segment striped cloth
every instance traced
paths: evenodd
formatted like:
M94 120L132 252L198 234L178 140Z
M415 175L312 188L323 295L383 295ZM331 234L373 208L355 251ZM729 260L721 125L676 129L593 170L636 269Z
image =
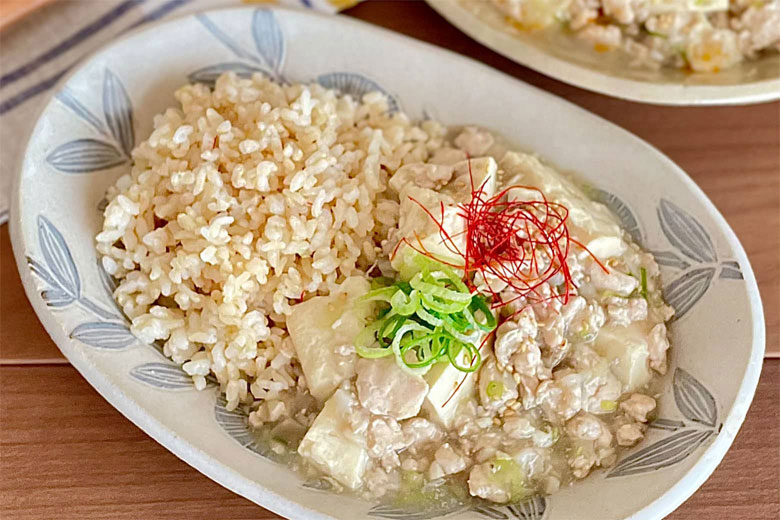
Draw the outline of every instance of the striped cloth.
M11 194L12 179L20 164L28 136L51 89L79 60L129 30L154 21L212 8L235 6L250 3L263 3L257 0L59 0L21 20L0 32L0 154L0 226L7 221ZM360 0L276 0L274 4L333 13L355 4Z

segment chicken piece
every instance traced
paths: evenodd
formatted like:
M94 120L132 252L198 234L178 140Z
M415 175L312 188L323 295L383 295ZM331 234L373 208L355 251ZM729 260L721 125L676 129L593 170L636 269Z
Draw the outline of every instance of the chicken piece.
M473 126L466 126L463 130L454 140L454 144L460 149L464 151L469 157L476 157L486 154L494 142L494 137L490 132Z
M780 10L777 5L773 6L769 2L762 6L752 6L740 15L739 19L733 22L733 28L739 31L738 35L740 50L749 57L755 57L760 50L775 48L780 49Z
M526 487L526 476L520 466L513 459L508 458L495 458L490 461L473 466L469 474L468 484L470 494L496 503L506 503L519 500L533 492Z
M616 437L618 445L626 447L627 446L633 446L643 438L644 434L640 425L635 423L621 425L616 432Z
M601 437L606 427L600 420L593 415L588 413L581 412L566 423L566 431L571 437L582 440L595 441Z
M550 453L547 449L536 447L526 447L509 453L513 461L517 464L527 480L536 480L541 478L548 471L550 464Z
M533 423L528 417L516 415L504 417L502 429L511 439L520 439L531 438L536 430L536 428Z
M399 199L403 199L407 196L406 192L409 186L413 186L435 190L448 183L452 177L454 171L452 166L428 163L414 163L400 167L392 176L389 181L389 185L399 194Z
M464 470L468 466L469 460L464 456L453 448L449 443L443 443L436 451L434 455L434 464L438 464L444 475L454 474Z
M619 27L615 25L608 25L588 24L577 32L578 37L592 44L596 51L602 52L617 48L621 45L622 33Z
M607 306L607 315L613 324L626 327L633 322L638 321L646 320L648 316L648 308L647 301L643 298L610 298L610 302Z
M407 420L403 423L402 428L406 445L413 449L421 448L430 443L439 442L444 436L441 430L432 422L424 418L418 417Z
M512 320L506 321L500 326L496 332L496 338L494 346L494 350L498 366L502 370L511 364L510 359L514 353L518 351L520 347L524 342L532 340L537 336L538 327L533 309L526 309Z
M356 356L353 345L356 335L365 327L365 323L372 310L370 305L354 306L354 300L370 290L370 283L362 277L351 277L346 280L329 296L318 296L294 306L291 314L287 319L287 326L308 387L312 395L321 402L325 401L343 381L349 379L354 375Z
M659 322L651 331L648 343L649 359L649 366L662 375L667 373L666 353L670 346L667 334L667 330L665 324Z
M692 69L697 72L718 72L734 65L742 60L742 54L740 53L736 34L732 30L714 29L707 27L702 27L693 34L688 43L685 56Z
M541 382L536 391L536 400L548 420L554 424L561 424L568 420L582 409L582 375L562 370L555 374L555 379Z
M635 18L634 4L636 0L602 0L603 9L606 16L612 17L621 24L626 25L633 23Z
M317 467L343 485L351 489L361 488L364 474L369 460L365 436L354 432L349 421L350 417L359 406L354 396L347 390L339 389L330 397L302 440L298 448L299 454L310 461Z
M429 159L427 163L446 165L453 165L456 163L466 160L468 157L464 151L456 148L444 148L437 149Z
M636 278L620 272L613 268L607 273L595 262L590 266L589 273L592 284L597 290L608 291L624 297L628 296L639 286L639 282Z
M498 410L518 397L517 385L510 372L499 370L495 360L491 358L484 362L479 372L478 390L481 404L488 410L493 411Z
M374 417L369 423L367 434L367 446L370 456L377 459L381 458L391 452L403 449L406 445L403 432L398 422L390 416L385 417Z
M399 420L412 417L418 414L429 389L428 385L422 377L408 373L401 369L393 357L377 359L360 359L356 366L357 377L356 382L357 393L361 404L373 413L379 415L388 415Z
M630 396L628 400L622 402L619 406L620 410L624 411L628 416L638 422L644 423L648 421L648 414L656 408L656 402L653 398L643 394L635 393Z
M600 466L604 467L613 464L615 460L615 450L613 446L613 437L607 426L593 415L582 412L566 424L567 433L572 441L567 460L575 477L583 478L588 475L593 467Z

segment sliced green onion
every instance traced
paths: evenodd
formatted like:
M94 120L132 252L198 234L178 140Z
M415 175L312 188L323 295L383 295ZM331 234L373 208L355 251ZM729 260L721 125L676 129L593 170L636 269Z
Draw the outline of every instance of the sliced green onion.
M384 288L376 289L369 292L359 298L358 301L362 302L377 301L383 301L389 303L392 296L399 290L395 287L386 287Z
M435 297L446 301L467 303L472 300L472 295L468 292L462 292L447 288L442 284L437 284L435 280L423 275L425 273L417 273L409 282L412 287L418 290L424 297Z
M457 348L455 353L451 346L447 351L447 356L453 366L457 369L463 372L474 372L481 366L481 354L478 348L473 345L473 344L465 342L458 342L461 348ZM460 354L463 348L465 348L471 360L469 366L463 366L458 363L457 358Z
M361 298L360 302L382 302L388 304L378 306L376 317L355 339L356 352L362 357L377 358L394 355L399 366L406 371L417 374L424 374L433 364L447 360L457 369L464 372L473 372L479 369L482 358L478 348L485 334L495 329L497 323L486 298L471 292L453 269L420 255L415 257L415 262L421 270L408 282L398 282L388 287L385 280L379 280L374 283L375 288Z
M647 278L647 272L645 268L641 267L640 269L641 295L646 301L648 297Z
M616 410L618 406L618 405L617 401L611 400L602 400L600 403L600 407L602 411L608 412L612 412Z
M466 315L474 318L473 323L479 328L484 331L489 332L495 328L497 323L495 317L491 311L489 306L484 298L477 296L471 300L468 308L470 312ZM477 318L477 312L481 312L485 318L481 323Z
M490 381L486 388L486 394L490 400L496 400L502 397L504 393L505 389L503 382L499 381Z
M419 295L416 290L412 290L410 294L406 294L403 290L398 290L390 297L390 304L394 313L404 316L409 316L415 313L420 308Z

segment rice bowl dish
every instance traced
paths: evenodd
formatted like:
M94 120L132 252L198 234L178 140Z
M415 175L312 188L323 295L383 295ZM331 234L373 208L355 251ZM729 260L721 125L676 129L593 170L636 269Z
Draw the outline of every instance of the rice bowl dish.
M581 187L532 156L509 149L494 134L476 127L450 131L432 119L413 124L405 114L391 110L386 95L373 91L359 100L316 85L280 85L258 74L247 80L228 72L210 86L192 83L176 91L178 106L156 117L153 133L133 151L134 168L111 188L97 247L104 270L119 281L113 295L141 341L161 344L163 353L181 366L201 391L213 377L225 395L227 411L242 407L258 437L298 470L328 479L333 489L355 492L367 498L425 502L464 500L467 495L499 503L519 502L537 493L550 494L599 468L614 466L619 451L641 441L656 405L652 383L667 371L667 322L675 313L661 297L658 265L601 204L588 199Z
M290 518L393 518L422 514L430 517L489 518L503 515L537 519L651 519L668 514L699 487L727 451L750 403L763 346L763 322L753 274L741 246L713 206L677 166L637 138L561 100L447 52L359 23L292 11L243 8L208 12L137 31L87 60L64 81L46 107L29 142L13 202L10 229L17 262L28 297L49 334L70 361L99 393L138 427L208 477L265 508ZM214 375L204 376L206 388L197 391L193 377L162 353L167 340L141 341L129 331L132 325L114 299L118 281L107 274L94 239L104 229L107 187L113 200L133 184L131 152L154 132L154 116L182 106L171 94L188 80L212 83L229 65L246 78L247 70L263 68L267 77L338 89L361 101L370 92L381 89L392 114L401 108L414 120L437 119L445 124L446 147L459 149L454 140L472 123L474 134L490 133L508 151L537 151L541 158L554 160L558 171L577 171L577 192L606 205L640 249L652 250L662 271L659 280L647 271L648 292L663 282L665 300L675 308L665 377L651 369L652 381L643 393L657 402L637 447L615 447L617 462L605 470L593 467L589 476L549 496L538 492L523 502L498 503L471 497L465 470L433 503L426 497L431 490L412 472L406 484L421 491L409 504L397 501L397 491L366 501L367 487L339 494L333 477L274 436L274 423L244 399L229 411L225 390ZM446 324L459 336L469 315L487 329L492 325L480 309L456 310L472 292L435 277L447 300ZM390 323L382 295L404 299L411 295L401 278L379 276L378 265L371 271L368 292L379 290L365 324ZM139 309L161 306L182 313L176 300L162 296L148 304L139 288ZM416 331L422 344L459 347L453 340L432 338L430 331ZM456 94L450 88L453 77L470 76L473 89ZM450 352L426 347L417 362L426 363ZM439 210L423 222L437 239ZM364 344L368 354L384 354L382 340ZM427 86L424 91L404 80L411 70ZM704 408L677 399L696 395L706 399ZM302 306L336 294L305 294ZM79 154L87 143L101 146L99 154ZM660 446L682 450L647 459ZM147 225L148 232L171 224L159 218ZM343 39L330 38L332 26L343 27ZM488 389L492 397L505 394L497 382ZM533 202L532 193L514 190L523 202ZM376 62L377 54L411 59ZM264 424L251 425L248 416L255 410ZM627 413L619 407L631 394L619 397L615 415ZM583 253L570 233L568 242L578 255ZM500 162L504 154L498 149L486 156ZM396 198L396 189L388 185L385 198ZM505 99L522 100L508 111ZM478 173L476 155L471 156L472 173ZM142 264L158 253L138 255ZM261 34L275 34L273 41L257 39ZM500 476L506 461L492 465ZM522 491L507 478L508 490ZM420 504L440 504L422 512ZM734 377L722 378L724 365ZM480 366L494 358L492 349ZM125 270L135 271L131 257Z

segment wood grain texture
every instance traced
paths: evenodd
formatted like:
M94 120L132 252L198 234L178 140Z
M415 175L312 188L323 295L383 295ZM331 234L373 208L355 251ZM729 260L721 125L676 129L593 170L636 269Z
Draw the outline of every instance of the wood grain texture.
M0 367L2 434L0 442L0 517L19 520L60 519L196 519L219 518L266 520L278 517L221 487L182 462L134 426L105 401L69 366L6 367ZM776 398L780 381L780 360L766 360L756 397L743 427L722 464L698 492L668 518L672 520L699 518L725 519L776 520L780 512L780 453L780 401Z
M53 2L55 0L2 0L0 3L0 30L13 23L30 14L37 9Z
M0 364L27 362L66 362L62 354L47 334L26 297L16 266L10 242L8 225L2 225L0 229Z

